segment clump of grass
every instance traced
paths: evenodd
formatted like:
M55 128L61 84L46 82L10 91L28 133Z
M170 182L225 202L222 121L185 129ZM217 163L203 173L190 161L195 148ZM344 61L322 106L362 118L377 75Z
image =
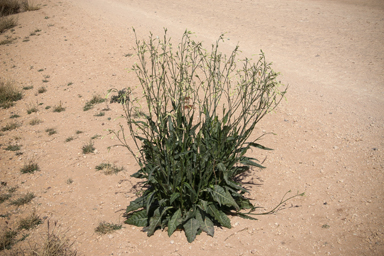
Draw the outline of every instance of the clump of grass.
M27 109L27 113L29 114L38 112L38 109L36 105L30 105L29 109Z
M98 113L93 116L104 116L105 114L105 112L102 112L102 111Z
M15 200L12 200L10 203L10 205L19 206L21 206L30 202L35 198L35 195L32 193L27 193L27 194Z
M7 250L11 248L13 244L14 245L17 241L16 239L17 233L18 232L11 230L6 230L5 232L4 230L0 236L0 251L7 249Z
M11 187L8 189L8 193L12 193L11 194L17 191L18 187L19 186L13 186L15 187Z
M69 180L68 178L66 182L68 185L73 183L73 179L69 178Z
M12 28L16 26L17 26L17 19L13 17L1 17L0 20L0 34L7 30Z
M84 132L79 130L78 130L77 129L76 134L80 134Z
M5 150L10 151L16 151L20 150L21 146L19 145L10 145L6 148L5 149Z
M47 110L51 108L51 106L46 106L45 109Z
M60 112L65 111L65 108L63 107L61 101L60 104L57 106L55 106L53 112Z
M74 139L73 136L69 136L71 137L66 138L65 142L69 142L73 140Z
M1 194L0 197L0 204L12 197L12 194L5 193L7 194Z
M10 131L18 128L19 126L20 128L20 124L16 123L17 122L13 122L6 125L7 126L2 127L1 131Z
M21 89L25 90L28 90L33 89L33 86L26 86Z
M97 134L95 135L92 137L91 136L91 140L97 139L98 138L102 136Z
M39 95L40 94L45 92L48 90L44 87L40 87L38 90Z
M41 8L37 5L35 5L31 3L27 0L24 0L22 3L22 4L24 11L35 11L40 9Z
M22 7L19 1L17 0L2 0L0 3L0 16L4 16L8 15L15 14L21 11L21 7Z
M25 218L20 220L18 228L18 230L23 230L21 229L28 230L32 229L34 228L40 224L42 224L42 220L34 211L31 215Z
M24 164L25 165L21 168L20 172L24 174L29 173L33 173L37 171L40 171L40 169L38 165L38 164L31 160L31 161L28 162Z
M94 168L98 171L103 171L105 175L117 174L119 172L124 170L124 168L123 167L119 168L116 166L109 163L102 163Z
M33 126L33 125L37 125L43 122L39 119L37 118L32 119L29 123L29 124Z
M15 40L17 39L5 39L1 41L0 40L0 45L5 45L10 44Z
M82 148L82 149L83 154L86 154L93 153L95 149L94 146L93 142L91 140L89 143L85 144Z
M45 130L48 134L48 135L52 135L57 133L57 131L53 128L49 128Z
M118 224L109 223L105 222L100 222L98 226L95 228L95 232L102 234L105 234L110 233L116 230L118 230L122 228L122 225Z
M85 106L83 108L84 112L85 111L89 110L93 108L95 104L97 104L101 103L105 101L105 99L98 95L94 95L92 99L90 101L86 102Z
M11 119L15 118L19 118L20 116L16 114L14 114L10 116Z
M50 229L51 224L49 220L47 223L48 229L45 240L40 248L35 248L33 251L33 255L46 256L77 256L77 251L72 248L73 244L66 236L66 232L61 232L58 230L56 230L57 225L57 221L53 223L53 230Z
M22 94L20 90L17 89L15 85L11 82L6 82L0 81L0 107L4 108L8 108L12 106L13 106L13 102L20 100L22 98Z

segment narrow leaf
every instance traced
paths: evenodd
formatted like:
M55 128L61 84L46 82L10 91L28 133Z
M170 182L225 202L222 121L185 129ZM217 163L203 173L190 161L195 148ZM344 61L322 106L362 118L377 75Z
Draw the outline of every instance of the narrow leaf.
M177 193L173 193L170 198L170 203L172 206L172 204L180 195L180 193L176 192Z
M273 149L265 147L257 143L252 142L248 142L250 143L246 143L253 147L259 148L265 150L273 150Z

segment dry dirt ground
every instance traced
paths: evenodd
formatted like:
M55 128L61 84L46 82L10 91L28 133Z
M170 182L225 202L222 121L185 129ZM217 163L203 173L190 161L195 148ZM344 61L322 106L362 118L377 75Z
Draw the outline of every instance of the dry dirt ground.
M384 165L384 2L380 0L234 0L230 1L144 0L35 0L42 6L41 10L18 14L18 26L0 35L0 40L4 40L7 35L17 39L12 44L0 46L0 78L13 81L21 88L33 85L33 89L23 91L24 97L14 107L0 110L0 128L15 120L22 125L16 130L1 132L0 180L8 184L1 187L1 194L11 187L19 186L14 198L32 191L36 196L30 204L16 208L6 201L0 205L0 214L10 216L0 219L2 229L16 227L19 219L34 211L46 219L44 224L29 232L30 236L13 248L27 247L46 232L48 220L57 221L74 244L80 255L363 255L384 255L383 173ZM290 85L286 100L259 124L254 136L267 132L276 133L263 138L262 144L275 149L271 152L252 151L252 155L265 161L266 170L254 170L249 180L255 184L249 186L254 204L271 210L288 190L305 192L305 196L293 199L274 215L260 216L258 221L245 220L238 217L231 217L232 229L216 228L214 238L202 234L190 245L183 234L177 232L169 238L166 232L158 231L150 238L138 228L124 224L122 229L108 235L98 235L94 230L101 221L123 223L122 211L135 197L135 179L130 177L138 168L128 151L120 147L106 150L117 141L106 134L106 129L117 129L122 111L119 105L102 103L87 111L83 111L84 104L97 94L104 96L109 88L121 88L138 85L134 74L127 72L136 59L126 56L133 53L134 37L131 27L135 27L139 38L146 38L150 31L161 37L165 26L176 44L186 28L194 32L197 40L201 40L208 49L221 33L227 32L221 50L227 52L239 44L244 56L258 54L261 48L276 71L281 72L281 82ZM126 170L115 175L107 175L95 170L95 166L104 162L123 166ZM32 174L21 174L20 170L28 160L36 160L41 170ZM82 147L92 139L96 150L93 154L82 154ZM8 145L21 144L21 156L5 149ZM61 103L65 111L56 114L52 109ZM27 109L35 104L39 112L27 114ZM28 123L36 117L43 122L33 126ZM50 135L45 131L50 128L56 128L57 134ZM111 108L102 116L94 116L105 108ZM44 94L36 91L43 85L47 90ZM29 35L37 29L42 30L35 35ZM14 114L21 115L16 119L9 119ZM73 137L73 141L65 142L68 137Z

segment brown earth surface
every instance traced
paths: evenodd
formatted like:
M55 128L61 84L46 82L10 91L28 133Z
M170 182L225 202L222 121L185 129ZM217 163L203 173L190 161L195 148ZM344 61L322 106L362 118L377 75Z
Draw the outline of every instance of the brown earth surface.
M10 115L17 114L22 116L15 120L23 125L16 130L1 132L0 168L1 194L10 187L19 186L15 197L32 191L36 196L30 204L16 208L7 202L0 204L0 215L11 214L8 218L0 218L0 229L15 228L20 219L34 211L47 220L57 221L81 255L318 255L384 255L383 173L384 167L384 2L380 0L235 0L231 1L143 0L35 0L42 6L41 10L17 14L19 26L0 35L0 41L9 36L17 39L12 44L0 45L0 78L13 81L20 87L34 86L32 90L23 90L24 98L13 107L0 110L0 128L11 122ZM133 54L134 38L132 27L136 29L139 38L147 38L150 31L161 37L165 26L176 44L186 28L195 32L196 39L203 42L208 50L222 32L226 34L220 50L229 53L238 43L245 57L258 54L261 48L276 71L281 72L281 81L290 86L286 99L276 110L261 121L254 136L267 132L276 133L263 138L262 144L275 149L267 152L254 151L250 154L264 161L266 169L253 171L249 178L255 185L245 184L250 189L254 204L268 210L274 207L288 190L305 192L305 196L292 199L277 214L262 216L256 221L231 217L232 229L215 228L215 237L200 234L192 244L188 243L183 233L178 231L171 237L159 230L150 238L138 228L124 224L122 229L107 235L95 234L95 229L101 221L123 223L122 211L135 197L136 179L129 177L139 168L128 151L118 146L108 151L107 147L116 144L116 140L107 135L107 129L117 129L122 111L118 104L99 104L89 111L83 111L84 104L97 94L104 96L110 88L134 87L138 85L135 75L127 72L136 59L125 56ZM44 234L47 228L45 223L30 232L26 240L15 245L14 249L26 247ZM104 162L123 166L126 170L115 175L106 175L94 168ZM41 170L32 174L21 174L20 170L28 160L36 160ZM94 139L95 153L83 155L81 148L96 135L102 136ZM22 155L4 149L11 144L20 144ZM38 113L27 114L27 109L34 105L38 106ZM51 110L61 103L65 112L56 113ZM43 122L34 126L28 123L36 117ZM58 133L49 136L46 130L54 127ZM36 92L42 85L48 90L44 93ZM109 107L104 116L94 115ZM42 30L35 35L29 34L37 29ZM72 135L73 141L64 142Z

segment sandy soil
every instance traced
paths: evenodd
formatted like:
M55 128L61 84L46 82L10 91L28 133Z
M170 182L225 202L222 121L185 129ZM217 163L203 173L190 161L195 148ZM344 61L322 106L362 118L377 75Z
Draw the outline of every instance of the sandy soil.
M384 255L383 175L384 125L384 3L380 0L258 0L209 1L165 0L150 1L146 0L35 0L43 6L39 11L17 14L19 26L0 35L0 41L8 35L18 39L11 44L0 46L0 78L15 81L20 87L33 86L33 90L24 90L24 98L10 109L0 110L0 127L11 122L10 115L17 114L22 116L16 120L23 125L16 130L3 132L1 137L0 180L8 185L1 187L2 192L13 186L18 186L17 195L32 192L37 196L29 205L17 208L6 203L1 204L0 214L11 213L11 218L0 218L1 228L15 228L19 219L34 210L41 216L59 222L81 255L356 255ZM250 178L256 185L249 185L254 204L271 210L288 190L305 192L307 196L294 199L275 215L261 216L257 222L231 216L233 229L216 229L214 238L201 234L192 244L188 244L183 233L175 233L170 239L165 232L157 231L154 236L148 237L137 228L123 224L123 229L109 235L100 236L93 231L100 221L123 223L122 211L135 197L133 186L137 181L129 176L137 170L137 166L128 151L121 148L106 149L117 142L107 135L106 129L117 129L122 119L116 119L122 112L118 104L98 104L90 111L83 111L84 104L97 94L106 95L107 89L138 85L134 74L126 72L136 60L125 56L133 53L134 35L130 27L135 27L139 37L147 37L150 31L160 36L165 26L176 43L186 28L195 32L197 40L202 40L207 49L224 31L226 40L222 45L222 51L227 52L239 44L245 57L256 54L262 49L277 71L281 72L281 82L290 85L287 100L261 122L255 134L259 135L264 131L277 134L265 137L261 143L276 150L269 152L253 151L254 156L265 161L266 169L254 171ZM124 172L108 176L94 170L102 161L125 167ZM20 174L20 168L31 159L39 164L41 171L31 174ZM46 231L45 224L33 230L28 238L16 246L24 247ZM102 135L94 140L96 153L84 155L81 148L96 135ZM14 152L3 150L10 144L20 144L22 155L17 156ZM65 107L65 112L55 113L46 107L61 104ZM38 112L27 115L27 109L33 104L38 105ZM54 127L58 133L50 136L44 131ZM28 124L35 117L43 123L33 126ZM94 115L108 107L105 116L98 117ZM47 92L39 94L36 89L45 85ZM69 142L64 141L71 136L75 139ZM39 28L37 35L29 34Z

